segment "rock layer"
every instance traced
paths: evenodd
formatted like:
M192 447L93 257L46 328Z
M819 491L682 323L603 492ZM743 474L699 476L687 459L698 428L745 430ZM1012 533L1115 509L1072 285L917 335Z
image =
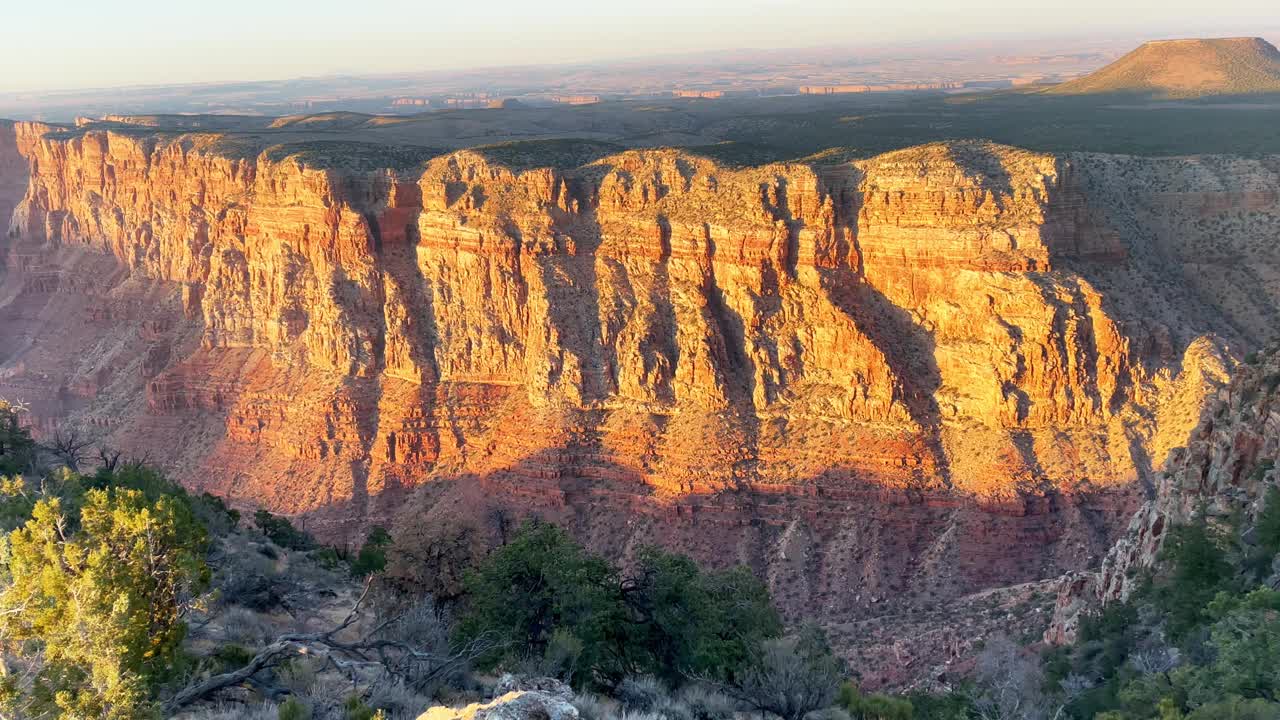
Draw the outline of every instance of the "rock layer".
M1257 360L1242 367L1230 383L1223 383L1208 401L1200 421L1183 447L1174 448L1158 478L1155 494L1130 519L1127 529L1117 540L1097 570L1072 573L1060 581L1053 622L1045 634L1046 641L1057 644L1074 642L1081 615L1107 603L1127 599L1141 581L1142 571L1155 568L1169 527L1201 517L1226 526L1239 522L1247 529L1262 510L1267 489L1276 485L1275 460L1280 453L1280 357L1273 351L1251 357Z
M1107 547L1157 459L1182 442L1231 361L1226 348L1259 340L1276 308L1275 259L1255 244L1280 218L1274 162L1220 158L1152 160L1088 155L1056 157L982 143L926 145L840 166L777 165L735 170L677 151L628 151L570 169L514 170L468 150L404 168L318 164L313 156L234 156L218 136L18 125L0 128L0 205L22 185L6 247L0 310L0 393L30 398L36 426L77 425L109 444L166 464L184 483L303 516L309 528L335 539L392 516L409 525L479 517L494 504L561 518L595 546L624 557L642 542L660 542L714 563L747 561L765 573L788 610L841 619L1085 567ZM1217 258L1204 250L1228 220L1232 254Z

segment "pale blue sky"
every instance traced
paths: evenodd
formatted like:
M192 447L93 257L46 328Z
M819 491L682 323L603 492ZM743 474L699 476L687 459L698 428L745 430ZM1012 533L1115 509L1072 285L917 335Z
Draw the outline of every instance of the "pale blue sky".
M455 0L114 0L68 0L44 2L10 2L0 12L0 91L165 83L276 79L337 73L375 73L608 59L707 49L804 47L820 45L954 39L990 34L1067 35L1131 32L1154 35L1259 34L1261 24L1280 25L1275 0L998 0L809 0L786 2L779 0Z

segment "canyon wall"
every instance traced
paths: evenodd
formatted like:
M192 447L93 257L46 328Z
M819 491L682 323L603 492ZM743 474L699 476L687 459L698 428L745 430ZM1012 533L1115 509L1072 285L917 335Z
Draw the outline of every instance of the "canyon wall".
M1202 518L1227 528L1239 523L1246 544L1256 544L1256 532L1251 529L1265 505L1267 489L1276 486L1275 461L1280 452L1280 358L1274 346L1263 352L1251 354L1248 363L1241 365L1230 383L1219 388L1207 402L1200 421L1182 446L1173 449L1157 479L1156 491L1130 519L1127 527L1097 569L1075 572L1061 579L1053 619L1044 640L1056 644L1075 642L1081 615L1108 603L1127 599L1143 580L1143 571L1154 569L1170 527Z
M1264 242L1280 217L1276 166L1264 160L1051 156L983 143L930 144L840 166L777 165L733 170L676 150L629 151L573 168L515 171L476 151L460 151L406 167L365 169L296 155L227 153L219 135L18 125L0 126L0 211L13 204L0 291L0 394L28 400L37 430L74 426L103 443L162 464L188 485L293 515L326 538L349 538L373 520L411 526L482 521L496 505L561 519L596 547L624 557L642 543L658 541L712 563L747 562L764 572L787 610L840 621L906 605L939 603L986 587L1043 578L1096 563L1153 480L1151 466L1181 444L1233 364L1231 353L1263 339L1277 305L1276 260Z

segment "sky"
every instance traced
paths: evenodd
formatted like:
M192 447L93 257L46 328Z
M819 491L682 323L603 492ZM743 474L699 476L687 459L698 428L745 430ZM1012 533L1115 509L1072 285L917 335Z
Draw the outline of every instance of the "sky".
M0 11L0 92L293 78L309 76L454 70L470 67L597 61L707 50L936 42L995 37L1077 36L1130 34L1151 37L1262 34L1262 26L1277 27L1276 0L1069 0L992 1L988 0L629 0L219 0L63 0L59 2L16 2Z

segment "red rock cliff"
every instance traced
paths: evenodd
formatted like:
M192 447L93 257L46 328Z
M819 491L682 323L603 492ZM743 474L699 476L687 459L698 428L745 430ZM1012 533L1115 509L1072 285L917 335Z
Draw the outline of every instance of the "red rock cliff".
M1085 566L1104 549L1151 463L1184 440L1228 361L1216 334L1245 343L1252 335L1240 299L1169 282L1169 271L1202 277L1167 226L1189 203L1177 180L1205 164L1087 156L1055 157L981 143L932 144L837 167L781 165L735 171L676 151L627 151L578 168L517 172L467 150L436 158L412 171L316 166L305 158L222 154L217 136L83 130L59 132L21 123L0 131L0 208L20 185L0 300L0 330L17 341L0 354L0 392L32 397L36 425L78 424L114 445L167 464L187 483L280 511L310 514L311 527L335 535L378 516L422 523L498 502L562 517L593 543L625 556L638 542L661 541L717 563L743 559L764 569L789 606L840 618L880 602L936 599ZM1275 217L1275 173L1262 163L1212 162L1222 192L1196 195L1206 210ZM1251 301L1273 302L1261 283Z

